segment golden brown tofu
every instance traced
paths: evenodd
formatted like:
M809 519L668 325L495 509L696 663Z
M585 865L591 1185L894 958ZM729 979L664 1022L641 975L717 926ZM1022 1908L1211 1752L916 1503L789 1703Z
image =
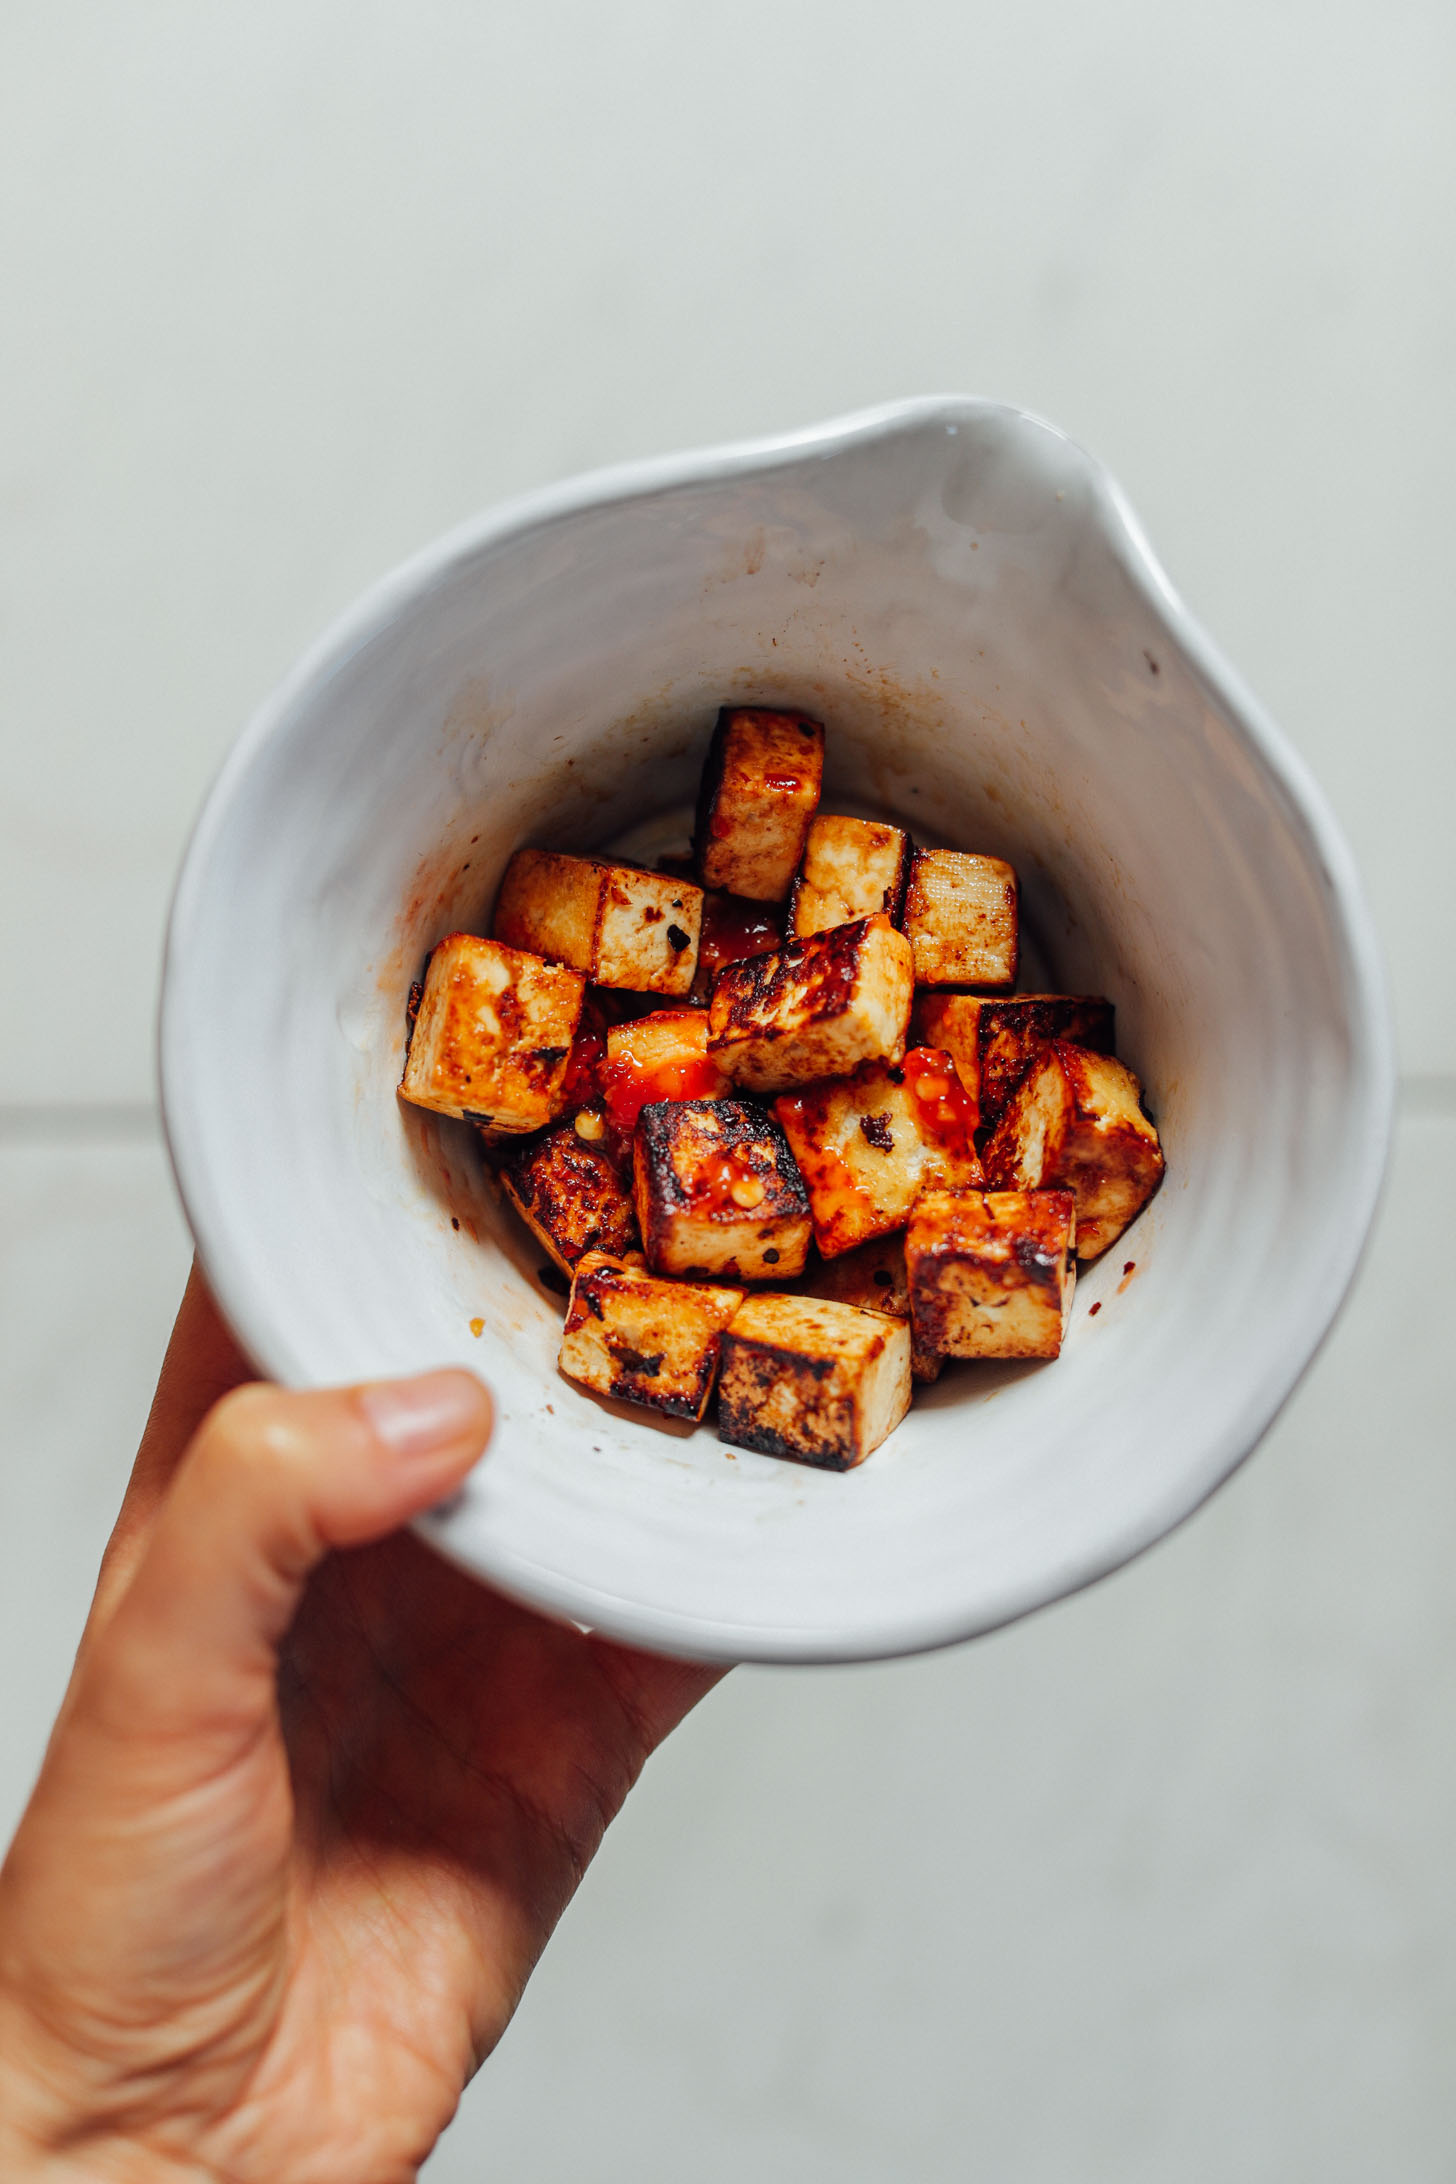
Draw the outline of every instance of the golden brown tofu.
M824 754L824 727L804 715L755 708L723 709L719 714L702 777L695 840L698 876L704 885L757 901L779 903L788 895L820 797Z
M644 1405L672 1416L701 1420L711 1393L719 1361L722 1332L744 1299L743 1290L662 1280L617 1258L592 1252L582 1259L576 1269L558 1361L563 1374L599 1395Z
M602 987L686 996L694 981L703 905L702 891L692 883L634 867L549 851L524 849L513 855L501 885L493 922L497 939L567 965Z
M506 1194L557 1264L568 1274L588 1251L619 1254L637 1244L637 1229L631 1194L601 1139L569 1122L513 1152L500 1169ZM590 1115L576 1118L590 1126Z
M1114 1011L1111 1002L1096 996L1024 995L991 998L923 991L917 993L912 1016L912 1036L920 1043L944 1048L951 1054L963 1087L978 1107L977 1129L991 1129L1033 1062L1055 1038L1108 1054L1114 1047Z
M562 1111L570 1055L583 1005L584 981L574 972L476 935L457 932L442 939L431 955L399 1091L415 1105L475 1122L493 1136L517 1135L543 1128Z
M916 849L912 856L901 926L913 944L916 983L925 987L972 986L1008 987L1014 984L1019 959L1018 882L1013 868L1002 860L958 852Z
M882 913L786 944L782 949L725 967L715 982L709 1010L709 1047L734 1083L756 1092L781 1092L828 1076L843 1076L867 1060L898 1061L903 1055L913 993L911 946Z
M1070 1191L935 1191L926 1193L914 1210L906 1235L905 1256L913 1325L921 1342L951 1357L992 1359L1054 1358L1060 1353L1075 1285L1075 1204Z
M626 1135L634 1129L643 1106L665 1101L717 1099L730 1090L726 1076L708 1050L708 1018L706 1010L685 1008L655 1012L609 1029L606 1042L606 1058L599 1074L608 1117L614 1129Z
M1076 1200L1078 1256L1089 1260L1104 1251L1139 1213L1162 1181L1164 1162L1156 1129L1141 1110L1139 1081L1119 1060L1060 1041L1053 1043L1019 1086L983 1149L983 1163L990 1183L999 1189L1068 1189Z
M879 1313L806 1296L767 1294L750 1297L734 1316L724 1337L720 1364L718 1426L720 1438L737 1446L834 1470L846 1470L862 1462L904 1418L912 1396L909 1326Z
M868 1063L846 1078L820 1083L777 1099L773 1105L807 1189L818 1250L829 1259L871 1238L903 1228L920 1193L928 1188L978 1185L984 1180L973 1142L974 1113L947 1052L916 1047L898 1064Z
M642 1108L634 1144L636 1210L647 1261L654 1272L700 1279L759 1280L790 1277L803 1271L812 1234L805 1188L778 1124L765 1109L747 1100L666 1102Z
M883 911L897 924L902 910L909 865L910 845L906 831L888 824L820 813L810 826L802 863L790 897L788 931L798 938Z
M938 1379L945 1359L922 1339L912 1321L903 1235L893 1235L875 1239L811 1270L803 1286L807 1294L881 1313L910 1325L912 1378L927 1384Z

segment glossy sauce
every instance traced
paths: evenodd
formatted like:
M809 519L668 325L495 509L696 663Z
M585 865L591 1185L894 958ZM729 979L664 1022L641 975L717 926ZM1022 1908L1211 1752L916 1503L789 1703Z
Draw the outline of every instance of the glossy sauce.
M901 1067L921 1136L956 1160L974 1159L974 1135L977 1119L977 1105L966 1093L949 1055L940 1049L922 1047L908 1050Z

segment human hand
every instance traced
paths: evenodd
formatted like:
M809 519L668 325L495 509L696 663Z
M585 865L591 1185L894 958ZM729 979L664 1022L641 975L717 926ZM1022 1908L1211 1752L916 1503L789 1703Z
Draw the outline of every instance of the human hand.
M459 1371L373 1389L292 1394L256 1384L194 1274L41 1778L0 1875L0 2172L6 2179L119 2184L394 2184L414 2177L475 2068L497 2042L544 1943L646 1756L715 1680L716 1671L651 1657L548 1623L460 1575L398 1526L454 1489L489 1436L489 1397Z

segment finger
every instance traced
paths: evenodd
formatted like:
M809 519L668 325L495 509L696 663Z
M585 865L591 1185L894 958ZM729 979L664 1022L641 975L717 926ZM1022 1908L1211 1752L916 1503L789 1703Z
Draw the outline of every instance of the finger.
M156 1391L123 1502L102 1562L92 1609L93 1624L105 1618L126 1585L145 1546L154 1516L189 1441L212 1405L233 1388L255 1377L254 1371L224 1322L200 1268L194 1261L164 1359Z
M655 1655L597 1638L588 1641L596 1657L598 1667L637 1734L642 1761L663 1740L728 1672L723 1666Z
M203 1422L163 1500L134 1576L87 1659L76 1695L77 1713L116 1730L132 1744L185 1751L188 1772L225 1759L229 1747L273 1717L277 1651L310 1572L330 1549L361 1545L382 1537L453 1490L483 1449L491 1427L491 1399L472 1374L449 1370L355 1389L294 1393L255 1383L225 1396Z

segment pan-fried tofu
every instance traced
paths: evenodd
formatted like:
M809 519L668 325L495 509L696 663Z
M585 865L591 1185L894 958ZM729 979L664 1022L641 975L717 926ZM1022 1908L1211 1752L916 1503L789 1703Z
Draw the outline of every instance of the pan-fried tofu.
M903 908L911 845L905 830L883 823L820 813L811 823L800 870L793 884L788 921L790 935L801 937L884 911L897 924Z
M400 1088L401 1096L418 1106L478 1123L492 1137L519 1135L545 1127L562 1111L570 1056L583 1005L584 981L574 972L480 936L456 932L441 940L431 954Z
M702 777L695 841L698 875L704 885L758 901L782 902L788 895L820 797L824 756L824 727L801 714L752 708L724 708L719 714Z
M1028 995L990 998L923 991L917 993L912 1018L912 1034L919 1043L940 1047L951 1053L960 1081L978 1109L977 1129L993 1128L1015 1090L1036 1059L1055 1038L1099 1052L1114 1051L1114 1011L1111 1002L1096 996Z
M827 1076L845 1075L867 1060L898 1061L903 1055L913 993L913 964L910 944L881 913L788 943L780 950L725 967L715 982L709 1009L709 1047L734 1083L754 1092L782 1092Z
M918 1332L912 1320L903 1235L879 1237L813 1269L804 1282L805 1294L880 1312L910 1325L912 1378L919 1383L931 1383L939 1377L944 1361L943 1354L930 1347Z
M585 1135L570 1122L513 1151L500 1170L506 1194L558 1266L568 1274L588 1251L619 1254L637 1244L637 1228L631 1195L602 1141Z
M929 1191L916 1205L904 1242L913 1326L920 1340L942 1354L960 1358L1003 1359L1055 1358L1060 1352L1075 1286L1075 1204L1070 1191Z
M599 1075L612 1127L625 1134L633 1130L644 1105L673 1100L715 1100L729 1090L727 1078L708 1050L707 1010L684 1008L652 1013L609 1029L606 1041L606 1059Z
M1024 1079L983 1148L983 1165L993 1187L1025 1190L1065 1189L1076 1199L1078 1257L1095 1258L1118 1237L1153 1195L1162 1179L1164 1163L1156 1128L1141 1110L1139 1080L1118 1060L1059 1040L1053 1043Z
M804 1296L769 1294L748 1297L724 1334L720 1366L718 1428L722 1440L766 1454L840 1471L856 1466L891 1433L906 1414L912 1393L909 1327L878 1312Z
M602 987L685 996L694 982L703 905L702 891L691 882L621 864L527 848L513 855L502 882L494 915L494 936L505 943L566 965Z
M765 1109L750 1101L670 1101L641 1108L634 1144L636 1210L648 1264L655 1273L683 1275L690 1279L766 1280L787 1278L803 1271L811 1238L811 1221L805 1188L779 1125Z
M903 1228L921 1191L931 1188L979 1185L984 1180L973 1142L974 1114L947 1052L916 1047L898 1064L868 1063L848 1077L821 1083L779 1098L773 1107L808 1190L816 1244L825 1258L832 1258L872 1238Z
M1015 983L1019 954L1018 883L1013 867L999 859L960 852L916 849L912 856L901 926L913 944L917 985L937 987L964 986L1009 987Z
M719 1362L722 1332L744 1299L741 1289L662 1280L615 1257L593 1252L583 1257L576 1269L558 1361L563 1374L599 1395L646 1406L675 1417L700 1420L706 1409Z

